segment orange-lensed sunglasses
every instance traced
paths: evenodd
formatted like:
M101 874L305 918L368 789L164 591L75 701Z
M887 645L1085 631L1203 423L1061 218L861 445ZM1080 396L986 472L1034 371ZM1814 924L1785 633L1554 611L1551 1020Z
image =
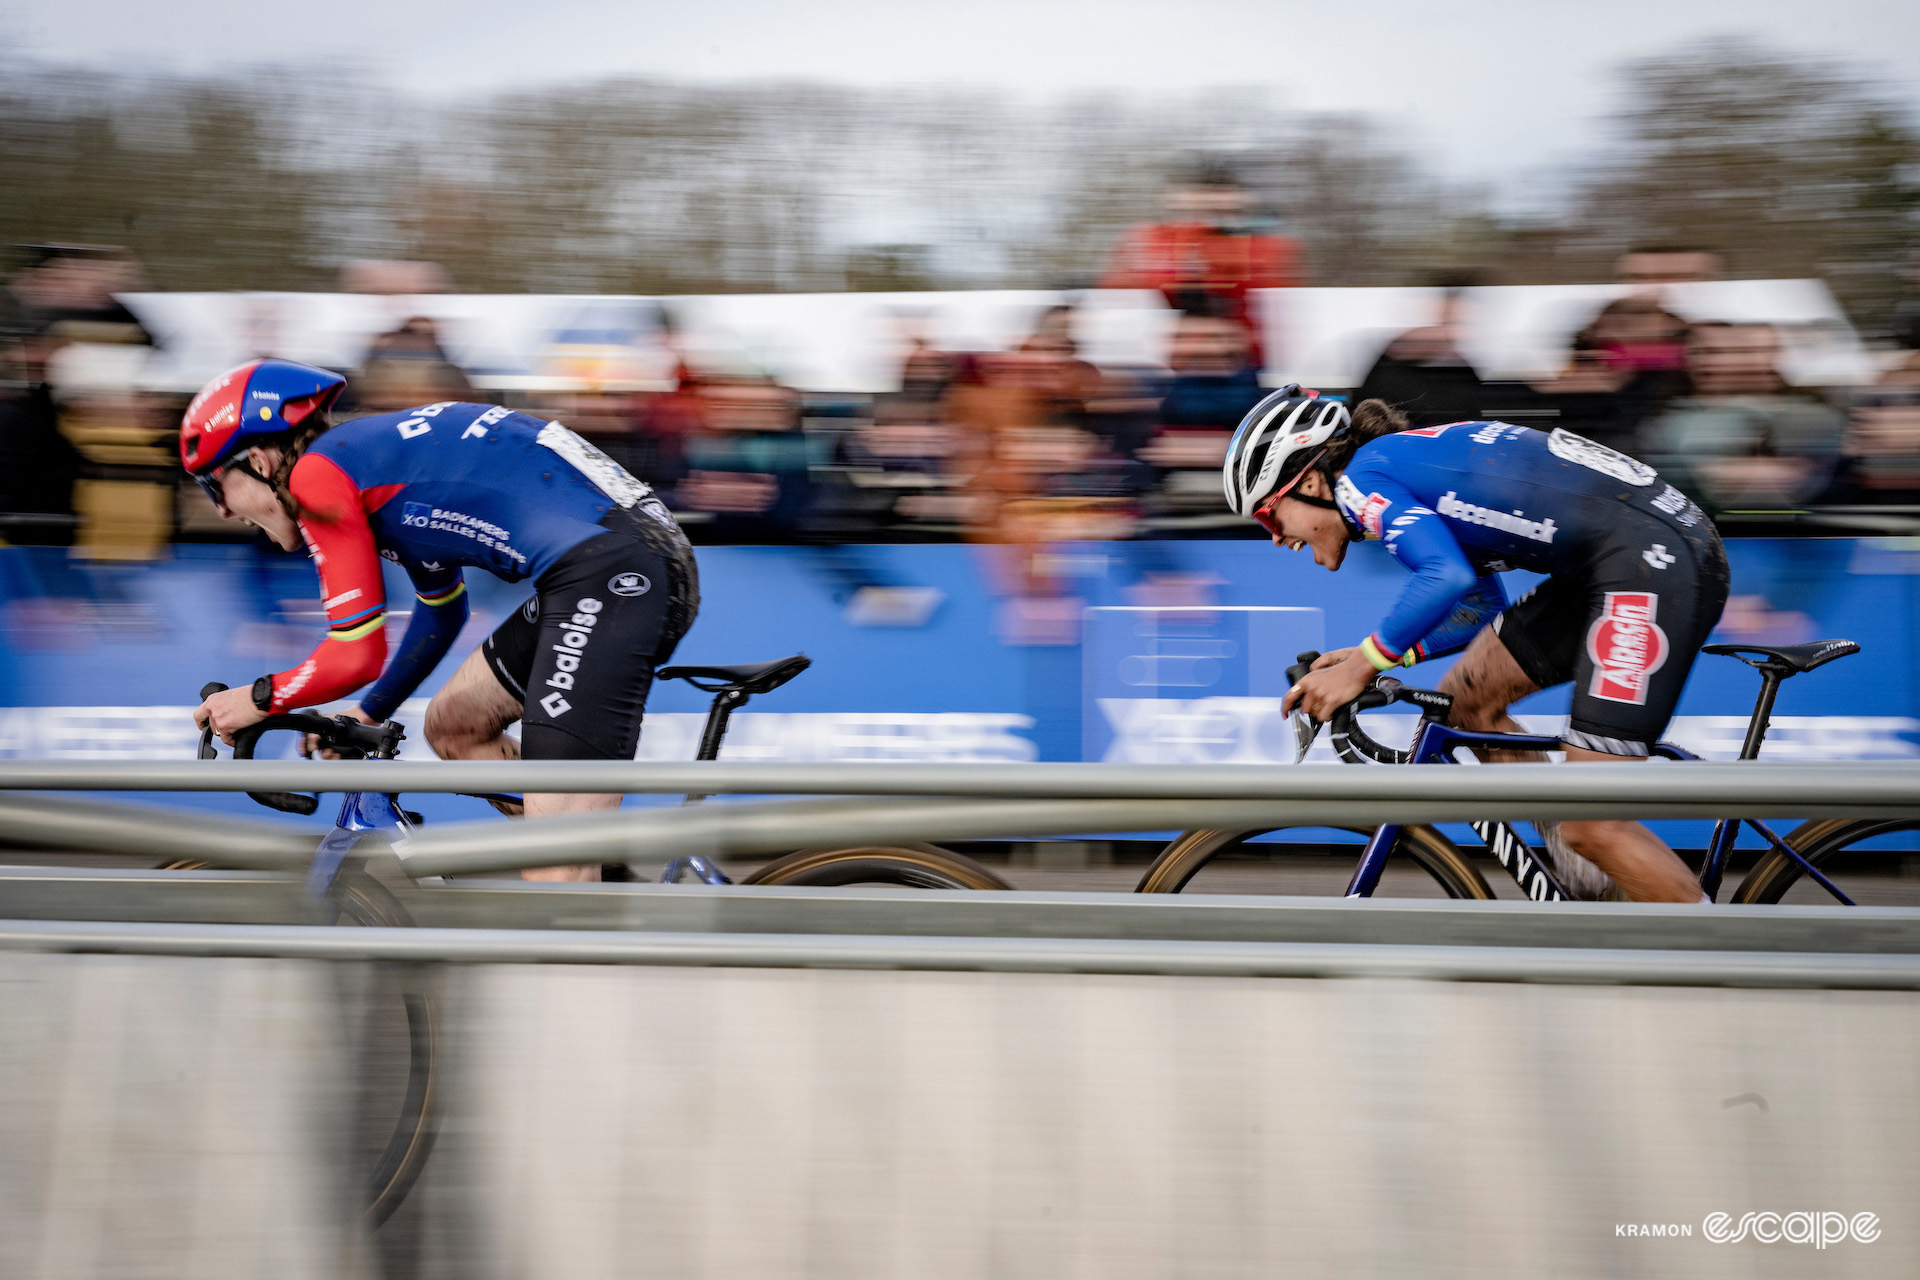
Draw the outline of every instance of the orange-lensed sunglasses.
M1284 538L1277 516L1278 505L1316 466L1328 451L1323 446L1295 475L1290 481L1259 504L1252 513L1253 518L1275 538ZM1334 504L1319 498L1302 497L1298 500L1317 506L1332 508Z
M1283 538L1277 515L1277 506L1285 495L1283 490L1272 495L1255 508L1251 516L1275 538Z

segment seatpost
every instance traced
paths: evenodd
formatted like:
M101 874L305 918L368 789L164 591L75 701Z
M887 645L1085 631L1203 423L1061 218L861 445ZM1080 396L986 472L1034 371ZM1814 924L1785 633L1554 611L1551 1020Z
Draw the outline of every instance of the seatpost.
M717 760L732 711L749 700L749 694L737 688L727 688L720 692L714 699L706 722L700 747L696 759L703 761Z
M1762 685L1739 759L1750 760L1757 758L1770 724L1769 718L1783 673L1761 665Z
M705 726L701 744L695 760L706 761L717 760L721 744L724 738L732 711L748 702L750 695L738 687L730 687L722 690L713 700ZM698 804L709 797L709 793L689 793L683 801L684 805Z

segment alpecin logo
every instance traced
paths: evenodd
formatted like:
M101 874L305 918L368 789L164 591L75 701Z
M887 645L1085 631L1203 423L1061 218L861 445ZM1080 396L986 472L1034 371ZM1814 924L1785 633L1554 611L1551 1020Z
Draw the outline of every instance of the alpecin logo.
M1594 622L1587 636L1587 650L1594 667L1589 695L1609 701L1645 705L1650 677L1663 666L1669 654L1669 640L1655 621L1659 595L1645 592L1607 592L1601 617Z
M1784 1214L1773 1212L1748 1212L1737 1220L1727 1213L1717 1212L1707 1215L1702 1225L1702 1235L1713 1244L1728 1244L1751 1240L1758 1243L1812 1244L1817 1250L1848 1241L1864 1244L1875 1242L1881 1235L1881 1221L1873 1212L1859 1212L1850 1216L1834 1211L1797 1211Z

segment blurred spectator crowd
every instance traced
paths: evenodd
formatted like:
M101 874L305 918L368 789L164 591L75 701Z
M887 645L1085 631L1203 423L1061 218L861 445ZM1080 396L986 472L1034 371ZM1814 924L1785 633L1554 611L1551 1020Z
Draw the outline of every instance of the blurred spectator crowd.
M1258 535L1223 509L1217 473L1232 428L1265 391L1254 290L1293 284L1298 247L1247 219L1245 198L1228 176L1203 174L1170 192L1167 221L1136 228L1115 248L1105 285L1158 290L1175 314L1163 365L1101 368L1083 357L1074 307L1046 308L1006 350L957 352L934 342L926 313L896 310L897 389L870 396L804 394L741 362L701 358L664 331L672 374L651 390L477 391L445 350L432 320L412 315L371 341L353 374L346 414L379 412L434 400L488 398L565 422L663 493L696 541L815 545L850 594L883 586L846 547L873 542L961 539L992 548L1008 595L1041 600L1057 592L1058 545L1078 541ZM1572 430L1653 464L1737 532L1908 532L1920 506L1920 323L1893 324L1872 385L1816 394L1789 386L1779 373L1780 337L1770 325L1683 321L1664 302L1664 286L1715 275L1715 255L1689 249L1629 253L1618 266L1628 292L1605 305L1574 338L1559 376L1535 383L1484 380L1462 351L1477 282L1466 274L1438 278L1432 319L1387 341L1359 386L1321 391L1395 402L1420 426L1484 417ZM0 300L7 380L0 387L0 541L78 545L96 555L142 558L173 540L239 537L174 470L172 435L180 403L131 391L116 371L151 341L116 295L140 288L140 266L121 250L45 245L26 252ZM383 284L376 276L353 287L402 295L423 291L412 277ZM1920 279L1913 280L1898 320L1920 315Z

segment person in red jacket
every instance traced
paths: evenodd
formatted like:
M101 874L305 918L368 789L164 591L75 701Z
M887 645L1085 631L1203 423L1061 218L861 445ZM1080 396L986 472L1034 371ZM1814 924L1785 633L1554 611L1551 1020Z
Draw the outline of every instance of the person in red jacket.
M1102 288L1158 290L1175 309L1237 320L1253 337L1255 363L1265 364L1259 336L1263 327L1250 299L1252 290L1295 286L1301 282L1300 246L1294 238L1260 231L1251 216L1251 196L1234 173L1222 166L1209 163L1170 187L1165 198L1169 220L1133 226L1115 249L1100 283Z

